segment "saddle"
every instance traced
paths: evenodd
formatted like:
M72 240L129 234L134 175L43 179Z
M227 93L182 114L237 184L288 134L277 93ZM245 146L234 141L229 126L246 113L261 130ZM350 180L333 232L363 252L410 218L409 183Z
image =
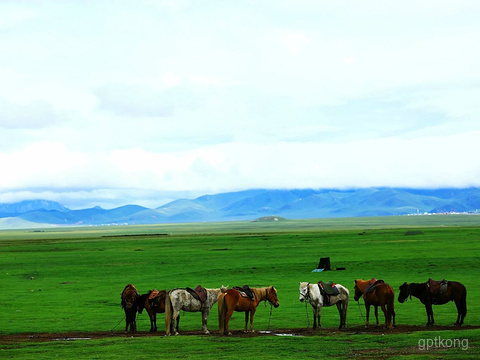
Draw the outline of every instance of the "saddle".
M320 288L321 293L322 291L327 295L337 295L339 294L339 290L338 289L335 285L337 284L331 281L327 282L325 282L320 281L317 283Z
M163 290L159 291L155 289L153 289L149 295L148 300L151 307L155 308L159 306L161 304L160 303L165 296L166 294L166 290Z
M253 292L248 285L244 285L245 286L241 287L236 286L232 288L236 290L240 293L240 295L243 297L253 300L255 299L255 296Z
M188 287L186 289L193 297L201 302L205 302L207 298L207 292L205 288L200 285L199 285L194 289L192 289Z
M448 282L444 279L437 281L430 278L429 278L427 282L427 287L429 291L430 294L434 295L438 295L447 291L447 286Z
M336 286L335 287L336 284L331 281L326 283L321 281L320 280L317 284L319 288L320 292L324 299L324 306L329 306L330 304L330 296L334 296L339 294L339 292Z
M385 283L384 280L377 280L376 278L372 278L369 282L365 289L365 293L373 293L378 285L380 284L384 284Z

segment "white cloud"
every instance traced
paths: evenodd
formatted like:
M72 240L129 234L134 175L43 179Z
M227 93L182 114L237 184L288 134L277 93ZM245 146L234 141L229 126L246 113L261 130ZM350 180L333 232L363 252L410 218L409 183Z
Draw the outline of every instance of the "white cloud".
M477 167L471 160L479 130L479 115L480 49L474 45L479 30L477 1L407 2L388 5L378 1L336 3L303 0L232 3L138 1L116 4L106 1L84 2L0 3L0 13L9 15L0 20L2 57L0 64L0 161L10 176L0 180L3 198L37 195L53 197L60 192L73 203L90 196L103 204L120 204L135 195L151 204L149 197L168 198L164 193L189 194L235 190L253 187L480 186Z

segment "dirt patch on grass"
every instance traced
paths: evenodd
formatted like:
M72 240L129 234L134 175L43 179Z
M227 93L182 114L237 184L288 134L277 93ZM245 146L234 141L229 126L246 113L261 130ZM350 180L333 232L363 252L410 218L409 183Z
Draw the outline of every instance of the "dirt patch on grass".
M337 334L353 335L362 334L381 335L409 333L420 331L460 330L479 329L480 326L437 326L433 327L404 325L399 325L392 329L386 329L380 326L376 327L372 326L368 328L362 326L352 327L342 330L334 328L317 329L305 328L290 329L258 330L254 333L245 333L240 330L231 330L232 336L245 338L261 336L331 336ZM60 341L68 341L89 340L119 337L146 337L165 336L165 332L161 331L155 333L140 331L136 333L120 331L97 331L95 332L73 332L51 333L25 333L0 335L0 344L9 344L19 342L37 342ZM180 336L213 336L217 337L221 336L216 331L212 331L210 335L205 335L198 329L193 331L180 331Z

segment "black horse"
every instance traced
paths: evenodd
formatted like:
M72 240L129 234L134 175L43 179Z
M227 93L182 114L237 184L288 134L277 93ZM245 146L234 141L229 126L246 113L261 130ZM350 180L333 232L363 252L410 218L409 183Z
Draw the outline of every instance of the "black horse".
M462 325L467 312L466 299L467 292L464 285L455 281L445 281L443 284L443 290L437 289L436 291L432 291L430 280L424 283L405 283L400 286L400 292L397 300L402 303L410 296L417 297L425 306L427 314L427 326L433 326L434 324L432 305L442 305L447 303L450 301L454 301L456 306L458 315L455 325ZM440 282L434 282L437 283L440 285Z

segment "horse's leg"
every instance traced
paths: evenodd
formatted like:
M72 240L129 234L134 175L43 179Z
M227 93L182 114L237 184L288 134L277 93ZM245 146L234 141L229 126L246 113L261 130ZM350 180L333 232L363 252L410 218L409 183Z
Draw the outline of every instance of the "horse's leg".
M390 328L392 327L391 322L391 317L390 313L385 304L382 304L381 307L382 312L384 313L385 321L385 326L386 328Z
M425 302L424 304L427 317L427 321L426 326L430 326L430 316L428 306Z
M365 327L368 327L369 325L369 321L370 309L370 305L369 303L365 303L366 313L366 322Z
M375 310L376 326L379 326L378 310L378 306L374 305L376 306L374 306Z
M229 335L231 335L231 331L230 333L228 329L229 321L230 319L233 314L235 306L230 306L226 308L228 309L227 310L225 316L225 325L224 334Z
M457 326L462 325L463 321L462 314L462 310L460 302L455 299L455 303L457 310L457 320L455 324L453 324Z
M435 325L434 318L433 307L434 306L430 305L430 309L431 321L431 326L434 326Z
M318 323L317 326L319 328L321 328L321 307L320 304L317 308Z
M154 311L152 315L152 317L151 322L152 320L151 328L151 332L157 332L156 317L156 312Z
M313 314L313 328L315 329L317 326L317 307L313 305L312 304Z
M252 333L254 332L253 327L253 322L254 316L256 309L257 308L253 308L250 312L250 332Z
M394 308L394 298L390 304L389 309L389 311L392 317L393 323L393 327L396 327L396 323L395 316L396 314Z
M348 296L345 301L341 302L343 303L344 317L344 328L346 328L347 315L349 302Z
M176 325L177 324L177 320L179 316L180 311L178 310L174 307L173 309L172 316L172 321L173 331L175 335L178 335L178 329Z
M251 311L247 310L245 312L245 322L244 333L247 333L248 326L249 314L249 312Z
M210 309L207 308L202 311L202 329L204 334L208 335L209 333L208 329L207 328L207 323Z
M341 329L344 325L344 321L343 306L342 301L338 301L336 304L340 317L340 322L339 329Z

